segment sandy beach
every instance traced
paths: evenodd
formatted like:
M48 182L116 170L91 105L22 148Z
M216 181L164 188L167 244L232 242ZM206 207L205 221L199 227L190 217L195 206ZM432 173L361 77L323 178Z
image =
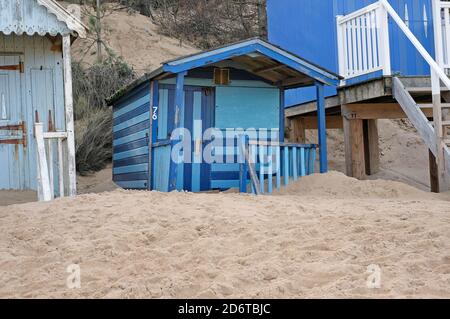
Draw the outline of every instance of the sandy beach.
M256 197L250 195L228 194L153 193L119 190L98 194L82 195L74 199L62 199L49 203L32 203L0 207L0 297L51 298L287 298L429 298L450 298L450 221L449 194L433 195L400 183L383 181L357 181L336 172L306 177L302 183L294 184L280 195ZM67 266L78 264L81 270L81 289L67 289ZM368 289L368 265L377 265L381 271L381 289Z

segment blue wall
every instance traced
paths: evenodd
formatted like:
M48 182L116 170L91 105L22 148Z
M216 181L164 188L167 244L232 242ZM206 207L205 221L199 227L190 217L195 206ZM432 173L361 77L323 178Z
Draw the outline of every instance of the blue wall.
M149 110L150 106L150 96L147 82L131 92L114 105L113 112L113 179L116 184L123 188L134 189L148 189L148 184L149 142L150 114Z
M336 16L348 14L377 1L374 0L267 0L269 41L337 73L338 69L338 60L336 30ZM390 19L390 39L392 72L404 75L429 75L429 69L424 61L396 25ZM434 56L433 20L432 22L431 0L391 0L389 1L400 16L405 19L405 4L408 10L410 28L430 53ZM286 92L286 105L292 105L297 103L315 99L314 90L310 88ZM335 94L334 89L327 89L327 95ZM428 23L423 19L426 13ZM366 76L360 80L366 80Z

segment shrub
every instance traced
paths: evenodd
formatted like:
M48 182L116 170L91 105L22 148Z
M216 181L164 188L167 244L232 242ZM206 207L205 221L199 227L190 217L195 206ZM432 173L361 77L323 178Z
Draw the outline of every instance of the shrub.
M76 153L77 169L80 174L85 175L103 169L112 159L112 109L106 105L105 99L135 78L135 73L126 63L119 59L109 59L102 63L94 65L85 69L78 63L73 63L74 101L75 133L76 137Z

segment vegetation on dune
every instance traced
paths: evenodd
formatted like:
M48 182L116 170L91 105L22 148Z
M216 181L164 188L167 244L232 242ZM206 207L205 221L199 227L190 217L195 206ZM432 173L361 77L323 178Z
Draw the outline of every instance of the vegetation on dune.
M83 175L103 169L112 159L112 109L106 105L105 99L135 78L134 72L126 63L119 59L114 59L110 58L100 63L98 63L88 68L83 68L80 63L73 63L74 103L74 108L76 139L76 153L77 169L79 173Z

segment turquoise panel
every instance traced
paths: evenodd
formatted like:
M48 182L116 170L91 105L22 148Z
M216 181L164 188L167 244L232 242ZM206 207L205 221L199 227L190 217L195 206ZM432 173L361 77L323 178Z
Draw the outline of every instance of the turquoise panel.
M164 192L168 191L169 182L170 162L171 145L166 146L158 147L154 149L154 181L153 180L154 190Z
M169 90L165 89L160 89L159 92L160 103L158 110L158 139L166 139L168 135L168 131L167 133L168 128L167 124L168 120L168 96Z
M216 87L216 127L221 129L230 128L241 128L245 129L252 128L279 128L279 122L280 91L276 88L256 88L234 87Z

